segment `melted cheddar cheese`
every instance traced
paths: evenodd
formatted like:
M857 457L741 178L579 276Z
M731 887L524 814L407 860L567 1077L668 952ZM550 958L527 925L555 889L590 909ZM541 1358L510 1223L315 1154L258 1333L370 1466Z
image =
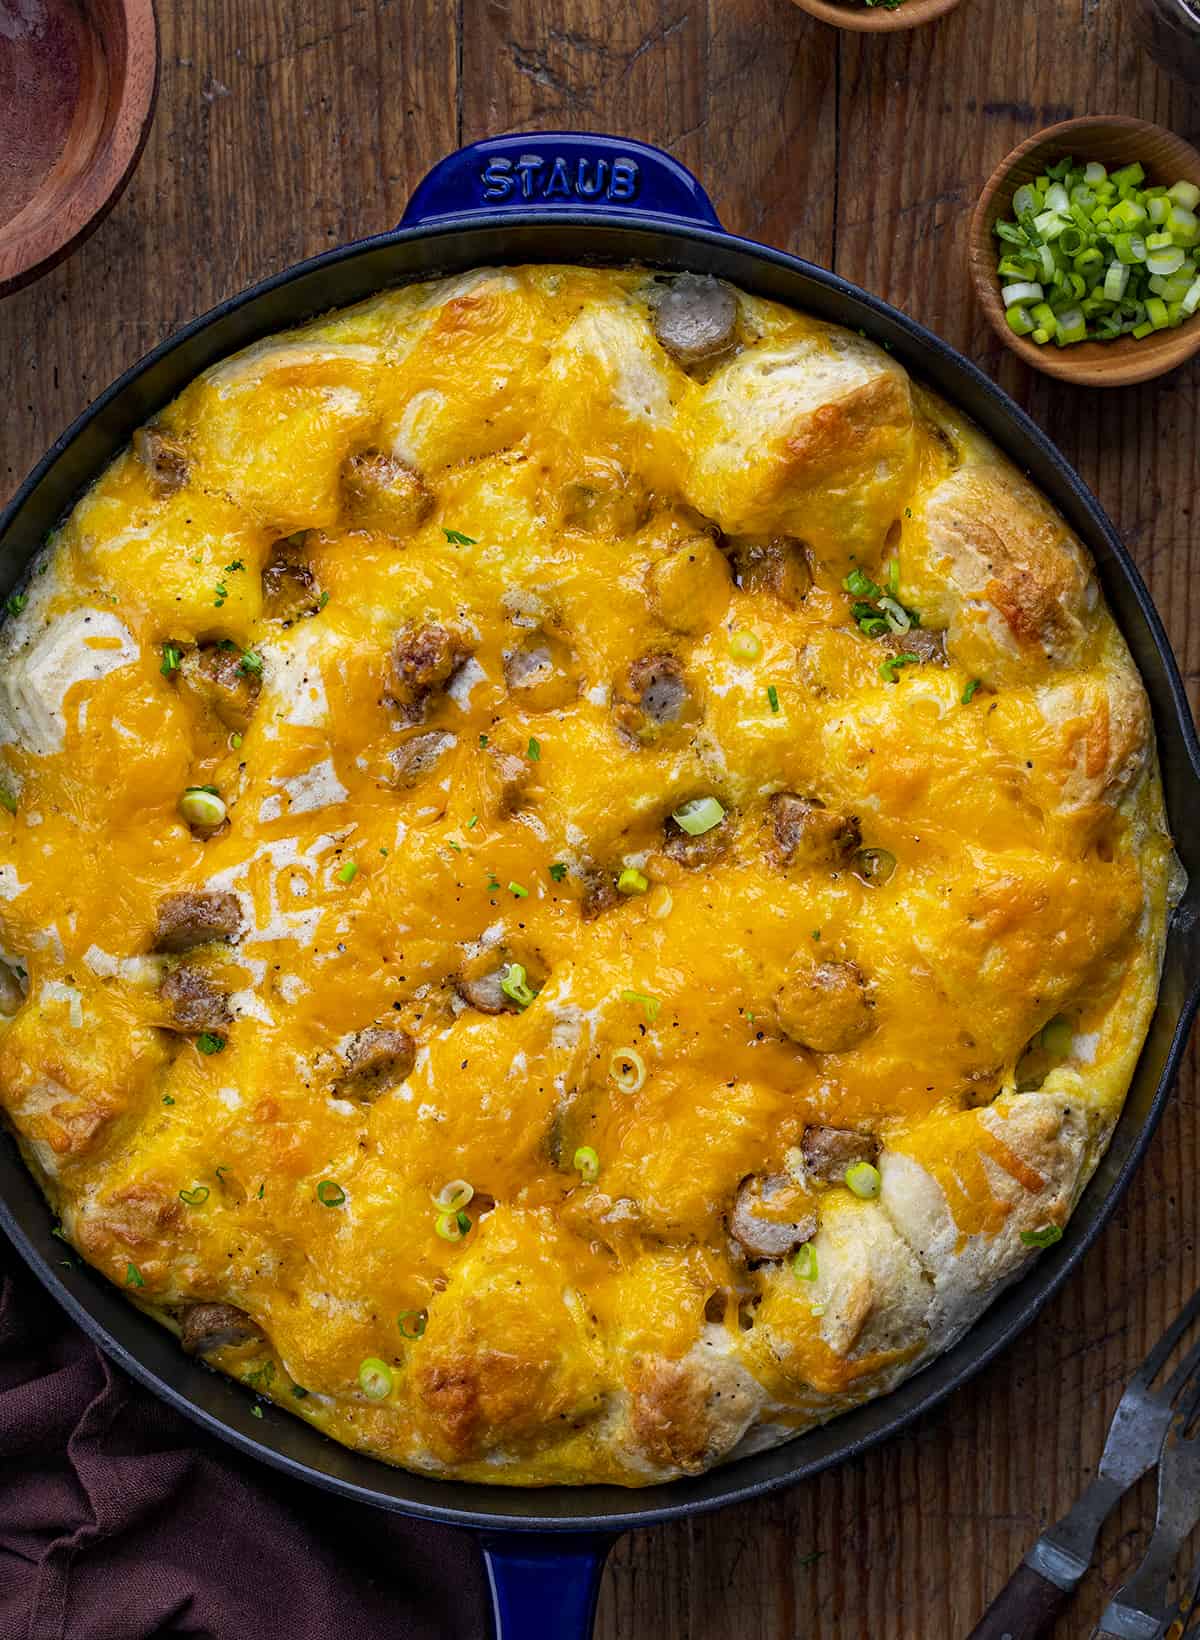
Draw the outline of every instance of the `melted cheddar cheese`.
M5 812L0 813L0 1102L68 1237L87 1259L205 1358L339 1440L415 1470L517 1484L658 1481L780 1439L884 1390L951 1342L1068 1214L1112 1130L1154 1005L1173 871L1144 693L1082 549L1063 522L981 435L867 340L724 287L645 273L534 266L408 286L252 347L195 380L97 481L53 538L0 641ZM180 797L205 786L225 805L220 824L187 823ZM694 837L672 816L708 797L723 817Z

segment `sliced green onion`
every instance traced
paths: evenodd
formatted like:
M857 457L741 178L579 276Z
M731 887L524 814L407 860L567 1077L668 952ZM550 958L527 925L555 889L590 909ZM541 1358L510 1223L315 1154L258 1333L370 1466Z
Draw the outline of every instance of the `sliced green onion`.
M1030 301L1040 301L1045 294L1041 282L1031 281L1023 281L1010 284L1002 289L1002 297L1006 308L1018 303L1024 303Z
M449 544L462 546L478 544L476 538L472 538L460 531L443 527L443 534Z
M1052 1224L1035 1230L1020 1231L1020 1240L1026 1245L1041 1248L1050 1246L1061 1240L1063 1233L1061 1227Z
M533 761L540 761L541 749L540 742L534 737L530 737L528 742L527 753L528 760Z
M648 1023L653 1024L657 1020L661 1007L661 999L632 989L624 989L620 994L622 1001L641 1006L643 1010Z
M514 881L510 881L507 885L508 890L517 898L525 898L529 896L529 889Z
M858 1197L865 1200L873 1199L879 1195L881 1187L881 1176L878 1169L872 1163L861 1161L853 1164L847 1169L844 1178L847 1187Z
M167 643L163 645L160 671L164 677L169 677L180 668L182 653L181 646Z
M573 1166L578 1171L585 1182L594 1183L600 1175L600 1163L598 1154L595 1149L589 1146L581 1146L576 1149L573 1159Z
M219 1033L211 1031L200 1032L196 1039L196 1048L204 1055L211 1056L222 1052L226 1045L226 1038Z
M797 1279L812 1282L818 1280L818 1261L816 1251L811 1243L805 1243L798 1251L792 1263L793 1272Z
M188 825L204 830L215 830L223 824L227 816L227 808L221 797L205 787L188 787L183 793L178 804L180 815Z
M920 664L920 656L911 652L905 652L889 658L882 663L880 667L881 676L888 682L895 684L898 680L898 670L902 667L909 665Z
M897 868L896 856L886 849L874 848L866 848L858 851L854 859L856 874L865 882L872 886L880 886L890 880Z
M777 688L773 684L768 686L767 693L768 703L773 714L779 714L780 707Z
M454 1179L443 1185L438 1192L430 1196L434 1206L443 1212L457 1213L468 1206L475 1194L473 1186L464 1179Z
M358 1378L361 1389L368 1398L375 1401L385 1400L391 1393L393 1388L393 1374L385 1362L378 1357L367 1357L362 1362L359 1369Z
M701 835L712 829L725 818L725 810L716 798L710 796L689 800L672 813L672 818L687 835L696 836Z
M344 884L349 884L357 874L359 868L355 862L351 861L347 861L338 871L336 875L338 881Z
M1200 187L1186 180L1181 180L1168 188L1166 197L1176 205L1194 212L1200 204Z
M202 1185L198 1185L190 1189L181 1189L178 1194L180 1199L187 1205L193 1207L201 1206L208 1200L210 1193L209 1187Z
M407 1310L400 1312L397 1318L397 1325L402 1336L409 1340L417 1339L424 1335L428 1320L428 1311L422 1310ZM415 1317L410 1329L406 1324L408 1317Z
M131 1262L127 1262L126 1281L126 1285L140 1288L145 1285L144 1278L137 1266Z
M627 867L621 871L617 881L618 892L628 895L635 895L645 893L649 887L649 879L637 867Z
M741 630L732 634L729 640L729 649L732 657L740 661L752 662L760 657L762 650L761 642L755 634L747 630Z
M347 1198L346 1193L337 1181L330 1179L322 1179L316 1187L316 1199L322 1205L328 1208L338 1207L344 1204Z
M555 862L550 865L548 869L550 877L555 883L559 883L563 881L567 874L567 864L560 862Z
M525 966L512 961L504 969L501 974L500 984L502 992L522 1010L527 1007L535 1000L537 993L528 985Z
M471 1228L471 1221L465 1212L460 1210L456 1212L442 1212L437 1218L435 1224L435 1232L442 1239L452 1243L462 1240Z
M972 678L966 685L961 696L961 704L965 706L969 704L982 684L980 678Z
M639 1091L646 1081L646 1067L640 1055L632 1048L623 1048L613 1053L610 1059L609 1073L620 1090L625 1093L633 1093Z

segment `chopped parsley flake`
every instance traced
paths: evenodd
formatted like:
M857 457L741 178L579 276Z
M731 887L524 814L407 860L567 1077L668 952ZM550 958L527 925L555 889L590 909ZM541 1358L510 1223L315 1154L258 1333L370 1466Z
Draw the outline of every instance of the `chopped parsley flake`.
M567 874L567 867L565 863L559 862L554 862L549 867L549 874L552 880L556 882L562 882L565 878Z
M528 759L535 762L540 760L541 752L540 742L534 737L530 737L528 744L527 753Z
M243 673L261 675L264 663L261 655L251 651L247 651L242 655L239 668Z
M163 676L169 677L180 668L182 651L180 646L168 643L163 645L160 670Z
M139 1288L143 1287L145 1284L144 1278L138 1268L131 1262L127 1262L126 1285Z
M10 616L18 616L26 606L28 601L27 593L14 593L9 596L5 603L5 609Z
M479 746L482 748L486 748L489 743L489 736L485 733L480 733L479 738Z
M203 1054L212 1056L223 1051L226 1045L226 1038L217 1032L206 1031L201 1033L196 1040L196 1047Z
M981 685L981 680L978 678L973 678L966 685L961 696L961 704L965 706L970 702Z
M770 685L767 690L767 695L770 708L773 714L779 714L780 708L778 694L776 686Z

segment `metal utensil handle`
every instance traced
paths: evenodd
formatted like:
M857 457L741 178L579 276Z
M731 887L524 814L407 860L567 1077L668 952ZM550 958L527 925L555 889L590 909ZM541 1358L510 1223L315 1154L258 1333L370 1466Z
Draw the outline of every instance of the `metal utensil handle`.
M590 1640L604 1564L616 1534L544 1534L517 1532L482 1536L481 1542L491 1593L495 1640Z
M969 1636L967 1640L1040 1640L1051 1632L1055 1621L1072 1597L1073 1590L1060 1588L1023 1562L1000 1591Z
M510 210L564 212L584 210L593 215L649 217L679 225L721 228L712 203L696 178L672 156L647 143L602 135L566 132L517 133L488 139L463 147L438 163L415 188L399 226L409 228L483 216L492 220Z

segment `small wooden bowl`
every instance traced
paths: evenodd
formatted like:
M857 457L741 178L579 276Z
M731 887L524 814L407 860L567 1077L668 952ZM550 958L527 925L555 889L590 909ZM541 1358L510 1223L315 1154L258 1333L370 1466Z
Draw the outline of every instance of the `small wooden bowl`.
M792 0L795 4L812 16L835 27L855 32L870 33L886 33L912 29L935 20L947 14L959 4L959 0L905 0L894 10L866 5L862 0Z
M158 78L158 39L153 0L41 0L38 5L4 9L7 26L0 30L0 296L15 290L61 259L98 225L118 197L140 156L152 119Z
M1171 184L1182 178L1200 187L1200 153L1174 134L1154 124L1126 116L1084 116L1050 126L1018 146L992 173L973 212L968 243L969 268L987 319L1000 339L1031 367L1067 381L1090 386L1123 386L1145 381L1173 369L1200 350L1200 323L1196 316L1176 328L1159 331L1140 340L1128 336L1112 342L1083 342L1060 348L1053 342L1041 346L1015 334L1007 324L997 271L998 243L992 230L997 219L1011 216L1011 199L1016 188L1035 179L1048 165L1067 155L1104 164L1110 169L1140 160L1152 184Z

